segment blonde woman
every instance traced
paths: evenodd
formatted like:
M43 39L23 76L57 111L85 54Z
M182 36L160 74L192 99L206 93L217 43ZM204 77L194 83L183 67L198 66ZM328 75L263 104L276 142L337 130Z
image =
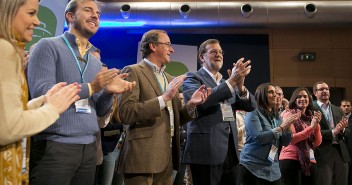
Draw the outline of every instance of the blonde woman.
M22 143L22 139L37 133L45 129L51 125L58 119L60 114L66 110L71 104L79 99L80 86L73 84L66 86L66 83L57 83L45 96L39 97L28 102L28 89L23 69L24 59L24 47L25 43L31 41L34 28L40 24L37 15L39 4L39 0L0 0L0 46L1 50L0 63L0 185L7 184L14 184L19 185L28 183L26 170L22 171L23 167L22 160L23 156Z

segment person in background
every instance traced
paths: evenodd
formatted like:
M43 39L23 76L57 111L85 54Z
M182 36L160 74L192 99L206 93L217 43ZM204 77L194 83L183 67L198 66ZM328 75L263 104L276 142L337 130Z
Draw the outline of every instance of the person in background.
M25 51L25 58L24 67L25 73L27 71L27 67L29 60L30 55L35 47L36 43L35 43L31 45L28 51Z
M348 100L345 99L340 102L340 108L343 112L348 124L347 126L350 130L352 128L352 124L351 107L351 102ZM346 135L345 140L349 155L352 156L352 135L351 130L349 135ZM348 179L348 185L352 185L352 165L350 160L349 164Z
M321 144L322 140L319 123L322 115L320 111L313 111L313 106L312 97L307 88L297 88L293 93L289 105L289 110L285 110L282 114L284 118L296 113L298 109L301 113L301 117L291 125L291 130L293 134L293 138L288 146L282 149L279 157L283 183L286 185L317 185L317 167L314 155L314 150Z
M40 24L37 16L39 5L39 0L0 0L0 20L2 21L0 25L0 46L2 54L0 58L0 155L0 185L14 184L15 185L28 184L27 160L24 160L29 149L28 145L22 139L35 134L45 129L53 124L59 117L71 104L79 99L80 86L74 83L66 86L67 83L59 83L51 87L46 94L28 102L28 89L26 79L24 73L25 62L24 53L24 45L32 40L33 29ZM27 151L23 151L23 144Z
M348 163L350 159L347 148L345 144L345 137L349 135L351 131L347 128L347 120L342 118L344 115L340 108L334 105L329 101L330 95L330 91L329 87L327 83L323 81L319 81L314 84L313 89L314 95L316 96L317 100L313 102L313 106L315 110L319 110L323 115L320 123L322 138L322 142L319 147L315 151L315 157L317 162L318 176L318 185L329 185L333 184L338 185L347 185L348 177Z
M115 96L113 105L111 110L108 115L104 117L99 119L98 123L101 131L99 135L101 142L101 147L103 155L103 159L100 165L98 166L97 171L96 185L123 185L123 175L119 173L115 170L116 163L120 153L120 149L122 149L118 147L118 142L120 138L123 133L123 126L119 117L118 112L118 101L117 96Z
M187 124L180 126L180 160L182 160L182 158L186 141L187 137ZM177 171L173 184L174 185L182 185L184 184L185 172L186 168L186 164L181 163L180 166L179 171ZM179 94L179 98L181 101L183 107L184 105L184 97L182 92L180 92Z
M293 122L298 120L301 115L300 110L282 120L277 114L276 108L277 102L277 97L274 84L269 83L265 83L258 86L255 93L255 97L258 108L255 110L247 113L245 117L246 142L241 152L240 158L240 162L243 180L241 185L282 185L280 180L281 176L278 158L278 149L279 145L287 146L290 142L292 138L292 134L289 129L289 128Z
M250 60L245 61L243 57L233 64L233 69L228 71L229 75L228 79L224 80L220 72L219 72L223 65L223 51L217 39L208 39L201 44L198 50L198 60L202 66L197 72L191 72L187 73L187 77L182 87L185 98L185 102L188 102L194 92L203 85L211 89L212 93L205 102L197 107L197 118L188 123L187 131L187 139L186 146L183 158L183 163L189 164L191 168L193 184L197 185L236 184L236 166L238 162L237 137L237 128L234 114L234 110L240 109L250 111L255 109L255 101L253 96L246 88L244 84L245 77L251 72Z
M30 58L28 69L28 81L32 97L37 97L44 94L56 83L61 81L70 83L73 82L79 83L82 87L80 94L80 100L75 102L75 104L69 107L53 125L40 133L32 137L30 165L30 181L31 185L41 185L45 184L56 185L93 185L95 176L97 154L96 153L96 134L100 130L96 119L105 115L111 110L114 94L118 94L130 91L134 87L135 83L123 80L128 74L118 74L118 69L102 69L102 65L101 61L90 53L97 49L89 42L89 38L97 32L100 22L100 10L97 2L93 0L71 0L67 5L65 11L65 16L68 27L68 30L60 36L49 38L42 38L37 44Z
M276 108L278 112L278 115L280 115L285 109L283 105L283 102L284 96L282 88L279 86L275 86L275 89L277 97L277 101Z
M187 76L181 75L174 78L164 71L167 65L171 62L170 57L174 50L171 45L170 38L164 30L151 30L143 34L140 44L143 60L137 64L124 67L122 71L128 73L127 80L137 82L136 88L129 93L125 93L119 96L119 113L122 124L127 125L126 132L126 138L120 155L118 167L119 171L124 172L124 181L125 185L150 185L154 184L167 185L171 185L173 169L179 170L180 148L180 132L179 127L194 118L196 106L202 104L207 98L210 92L203 85L195 92L187 103L183 107L178 96L180 87Z
M238 151L240 154L245 143L246 137L245 128L245 124L244 119L245 121L245 116L247 112L242 110L236 110L236 120L237 130L238 136L237 134L238 144ZM239 163L237 166L236 164L236 181L238 185L242 184L242 180L241 167Z
M285 110L289 109L289 101L285 98L283 98L282 101L282 106L284 109Z

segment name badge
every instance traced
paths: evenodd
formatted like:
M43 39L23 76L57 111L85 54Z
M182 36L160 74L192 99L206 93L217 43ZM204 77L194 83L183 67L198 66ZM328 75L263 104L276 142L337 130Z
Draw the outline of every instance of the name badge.
M235 121L234 114L233 116L233 111L231 105L225 102L226 103L220 103L221 107L222 114L223 118L223 121Z
M76 112L79 113L85 113L90 114L91 112L91 107L90 107L88 99L81 99L83 100L76 101L75 104Z
M275 145L272 145L271 149L269 153L268 160L272 162L273 162L277 153L278 149Z
M311 148L309 151L310 156L310 160L315 160L314 152Z

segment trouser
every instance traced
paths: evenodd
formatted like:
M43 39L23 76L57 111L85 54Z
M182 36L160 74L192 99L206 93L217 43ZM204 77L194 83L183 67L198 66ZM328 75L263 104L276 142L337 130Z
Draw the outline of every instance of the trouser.
M46 140L42 140L36 141L32 140L31 146L30 165L30 185L35 185L93 185L94 183L96 164L96 143L94 142L90 144L69 144Z

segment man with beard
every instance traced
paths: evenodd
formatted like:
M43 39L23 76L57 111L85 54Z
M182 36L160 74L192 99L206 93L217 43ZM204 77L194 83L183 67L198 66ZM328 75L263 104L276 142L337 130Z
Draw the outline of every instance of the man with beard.
M317 99L313 104L314 109L319 110L323 114L322 118L320 122L322 138L322 142L320 146L315 150L315 157L317 162L318 178L318 185L329 185L333 184L338 185L347 185L348 169L348 163L350 159L345 143L345 136L349 135L349 129L345 127L348 125L346 119L343 119L344 114L338 107L334 105L329 101L330 93L328 84L322 81L316 82L313 87L313 92Z
M349 100L345 99L340 102L340 108L343 112L346 119L348 123L348 126L346 126L350 129L352 128L352 124L351 107L351 103ZM352 134L346 136L346 143L350 157L352 156ZM349 166L348 181L348 185L352 185L352 165L350 160Z
M112 106L114 93L122 93L130 90L134 87L135 83L123 80L127 75L118 75L118 70L114 69L102 69L102 63L90 53L97 49L87 40L98 31L100 11L96 2L92 0L73 0L68 3L65 12L65 16L69 30L59 37L41 39L38 43L30 58L28 70L29 86L33 98L37 97L46 93L56 82L79 83L82 88L79 94L80 99L59 117L56 123L32 138L30 165L30 184L35 185L41 185L45 184L56 185L90 185L94 184L96 159L96 134L99 130L97 120L97 116L101 117L108 113Z
M239 59L233 66L232 70L228 70L229 75L229 79L224 80L219 72L223 64L223 51L218 40L214 39L208 39L201 44L198 51L198 57L201 64L202 68L196 72L187 73L187 78L183 84L183 91L185 102L188 102L191 96L200 86L204 85L212 91L207 100L201 105L197 106L198 117L189 123L187 129L187 138L185 150L183 157L183 163L190 164L192 175L194 185L215 185L219 184L226 185L234 185L241 181L236 179L236 175L239 171L235 169L239 161L239 156L237 146L237 128L234 114L234 110L252 111L256 108L255 99L244 86L244 79L251 71L250 61L244 61L244 58Z

